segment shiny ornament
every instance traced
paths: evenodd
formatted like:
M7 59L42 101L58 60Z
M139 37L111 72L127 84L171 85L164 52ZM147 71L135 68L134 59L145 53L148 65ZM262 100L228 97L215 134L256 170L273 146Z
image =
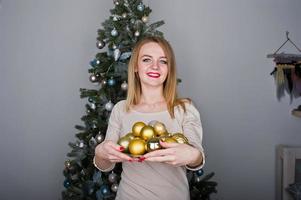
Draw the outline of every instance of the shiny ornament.
M145 153L146 149L145 150L146 144L146 142L142 139L138 139L134 138L136 139L131 140L129 144L129 151L133 156L137 156L142 155Z
M119 58L121 54L121 51L119 49L115 49L113 55L114 53L114 59L116 62Z
M115 0L113 1L115 5L119 5L119 1L117 0Z
M109 187L106 185L102 185L100 188L101 193L104 195L108 195L110 191L109 192Z
M84 146L84 142L81 141L77 143L77 145L79 148L83 148Z
M110 183L113 183L117 181L117 177L118 178L116 173L113 172L109 174L108 179Z
M104 78L101 82L102 86L104 86L108 83L107 82Z
M135 138L135 136L131 133L126 134L124 137L126 137L130 139L131 140Z
M118 21L118 19L115 15L113 18L113 21Z
M140 35L140 33L137 29L137 31L135 31L134 35L137 37L141 36Z
M163 136L159 138L161 139L161 141L168 143L177 143L177 139L176 141L174 138L167 136Z
M71 161L70 160L66 160L65 163L64 163L66 168L69 169L70 169L71 163Z
M146 124L143 122L137 122L133 125L132 130L132 134L137 137L140 137L140 133L142 129Z
M97 143L94 137L92 137L89 141L89 146L94 147L98 144Z
M144 6L141 2L137 7L137 10L142 12L144 10Z
M122 16L124 18L128 17L127 16L127 13L123 13Z
M115 79L111 78L108 80L108 85L110 86L114 86L116 82Z
M93 74L89 77L89 80L93 83L97 82L98 81L97 77Z
M142 20L145 24L148 20L148 17L147 16L144 16L143 15Z
M203 169L198 170L196 172L197 176L202 176L204 173Z
M113 192L117 192L118 188L118 184L117 183L113 183L115 184L112 184L111 189Z
M147 125L143 127L140 132L140 137L146 141L155 136L155 131L153 127L148 125Z
M105 45L105 42L101 40L102 41L98 41L97 40L96 45L98 49L102 49Z
M110 101L109 102L105 104L105 108L107 111L111 111L113 108L114 104Z
M95 109L96 108L96 104L92 103L91 103L90 107L92 108L90 109Z
M65 188L69 188L71 185L71 183L67 178L64 182L64 186Z
M113 49L116 49L117 47L114 43L112 46Z
M188 144L188 139L184 136L185 135L180 133L176 133L172 135L172 139L173 138L179 143L184 144Z
M124 91L126 91L128 89L128 85L126 81L124 81L121 85L121 89Z
M160 139L156 137L154 138L152 138L147 141L147 152L149 152L160 149L162 148L160 144Z
M114 28L111 32L111 35L114 37L118 35L118 31Z
M102 142L104 139L104 135L100 133L98 133L95 137L95 139L98 144Z
M98 65L102 62L101 61L96 59L95 61L96 65ZM98 75L100 74L96 74L96 76Z
M129 144L131 140L129 137L123 136L125 137L122 137L119 139L117 143L121 146L124 147L125 151L124 149L124 152L128 152L129 150Z
M158 122L153 125L153 126L157 136L161 136L166 135L168 134L166 128L164 124L160 122Z

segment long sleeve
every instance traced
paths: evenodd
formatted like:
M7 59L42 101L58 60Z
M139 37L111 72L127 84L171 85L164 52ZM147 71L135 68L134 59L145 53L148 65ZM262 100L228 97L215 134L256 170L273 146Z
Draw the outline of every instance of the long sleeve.
M116 143L117 143L118 140L120 135L121 127L121 114L123 102L118 102L113 108L111 112L111 113L108 124L108 128L107 128L105 140L110 140ZM106 172L110 171L115 167L115 163L113 164L109 167L105 169L103 169L97 166L95 162L95 158L94 156L93 162L95 167L97 168L101 171Z
M187 169L195 171L200 169L204 166L205 162L205 159L204 150L202 146L202 143L203 131L199 112L192 103L186 103L186 112L182 112L183 117L182 120L182 126L184 134L188 139L190 144L196 148L201 152L203 159L202 164L199 166L195 168L191 168L187 166L186 167Z

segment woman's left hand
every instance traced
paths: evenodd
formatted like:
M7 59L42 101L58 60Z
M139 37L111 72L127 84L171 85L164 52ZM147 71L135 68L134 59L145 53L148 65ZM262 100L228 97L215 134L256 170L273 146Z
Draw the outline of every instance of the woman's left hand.
M160 141L160 145L165 149L161 149L150 152L144 155L145 161L157 162L161 162L173 165L174 166L182 166L186 165L193 166L197 166L201 164L203 159L200 151L194 147L191 146L186 144L172 143L168 143Z

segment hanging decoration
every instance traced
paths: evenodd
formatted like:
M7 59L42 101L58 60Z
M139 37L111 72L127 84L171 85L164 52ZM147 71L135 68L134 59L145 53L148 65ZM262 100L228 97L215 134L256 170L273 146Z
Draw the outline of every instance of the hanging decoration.
M276 65L274 69L270 74L274 76L277 88L277 97L279 101L285 94L285 92L289 94L292 102L292 98L297 98L301 96L301 50L289 37L289 33L290 32L286 31L286 41L272 54L268 54L266 58L273 58ZM298 50L299 54L284 53L284 52L278 54L279 50L288 42L289 42ZM292 115L299 117L301 117L301 105L292 111Z

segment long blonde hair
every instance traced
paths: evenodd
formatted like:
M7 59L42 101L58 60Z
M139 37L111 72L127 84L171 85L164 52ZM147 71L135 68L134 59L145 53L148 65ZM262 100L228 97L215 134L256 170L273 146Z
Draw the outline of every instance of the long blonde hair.
M135 73L136 69L138 66L138 59L140 50L144 44L152 42L157 43L163 50L167 59L168 70L168 74L164 83L163 88L163 95L167 104L167 109L173 119L174 117L174 106L180 105L186 112L185 106L185 102L190 102L190 99L186 98L185 99L181 99L177 97L177 84L176 65L175 56L172 48L168 41L162 38L153 36L147 36L138 41L135 46L132 52L128 67L128 89L126 103L126 111L129 111L132 105L137 105L140 101L142 92L141 85L138 73Z

